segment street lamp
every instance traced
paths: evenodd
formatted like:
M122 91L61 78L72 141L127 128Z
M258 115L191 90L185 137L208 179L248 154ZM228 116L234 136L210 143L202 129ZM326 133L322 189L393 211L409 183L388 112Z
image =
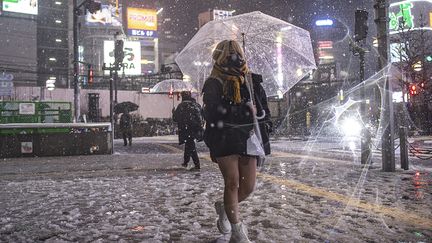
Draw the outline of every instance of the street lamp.
M79 85L79 59L78 38L78 16L82 15L80 9L83 5L89 12L94 13L101 9L101 3L93 0L85 0L80 4L78 6L78 0L73 0L73 46L74 58L73 62L74 70L73 74L74 78L74 121L77 122L80 116L80 108Z

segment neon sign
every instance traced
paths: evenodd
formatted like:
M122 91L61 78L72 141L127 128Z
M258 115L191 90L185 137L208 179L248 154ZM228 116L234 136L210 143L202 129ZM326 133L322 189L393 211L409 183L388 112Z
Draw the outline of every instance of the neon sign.
M412 8L415 6L411 3L403 3L399 5L400 11L397 13L391 12L389 18L390 16L390 30L395 30L404 29L405 27L409 28L413 28L414 26L414 16L412 13Z
M391 3L389 7L389 34L391 35L398 34L402 31L407 30L432 30L432 0L409 0L399 1L391 0Z
M333 20L329 19L321 19L323 20L318 20L315 22L316 26L332 26L334 24Z

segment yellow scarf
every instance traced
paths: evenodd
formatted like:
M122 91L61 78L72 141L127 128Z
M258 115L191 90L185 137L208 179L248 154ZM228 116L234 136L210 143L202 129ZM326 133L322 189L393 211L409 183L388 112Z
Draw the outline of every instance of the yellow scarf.
M223 67L217 64L215 64L211 72L211 76L219 78L223 81L223 93L225 97L236 104L241 104L241 98L240 87L245 81L244 75L248 72L248 68L246 64L239 68L229 67Z

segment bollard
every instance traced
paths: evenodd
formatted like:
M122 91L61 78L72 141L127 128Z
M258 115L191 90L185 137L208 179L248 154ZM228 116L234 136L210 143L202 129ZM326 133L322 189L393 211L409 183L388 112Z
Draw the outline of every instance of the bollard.
M407 128L405 127L400 127L399 133L400 137L400 151L401 167L402 169L407 170L409 169L408 150L407 133Z

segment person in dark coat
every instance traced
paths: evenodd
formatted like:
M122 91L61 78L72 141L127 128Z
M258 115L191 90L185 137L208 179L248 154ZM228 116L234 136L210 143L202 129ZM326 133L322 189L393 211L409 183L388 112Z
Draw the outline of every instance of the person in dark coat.
M132 118L128 111L126 110L122 115L120 119L120 131L121 131L124 142L124 146L127 146L129 140L129 146L133 145L132 144Z
M205 82L203 87L204 115L206 122L204 141L209 148L212 161L217 163L224 179L224 200L215 202L215 208L218 215L217 226L220 232L224 234L232 232L230 242L250 242L244 226L240 221L239 210L239 203L246 199L254 189L256 177L256 157L247 155L247 141L253 131L254 108L251 104L251 99L247 86L245 76L249 71L245 61L243 52L239 44L232 40L225 40L218 44L213 54L214 65L210 76Z
M252 77L254 93L256 104L257 110L257 114L262 141L263 146L265 155L269 155L271 152L269 137L269 135L272 131L273 127L273 124L271 120L271 116L270 111L268 105L266 92L261 84L263 82L262 75L252 73Z
M181 92L182 101L175 110L173 114L173 121L178 123L178 130L179 144L185 144L184 153L184 161L182 167L187 167L191 157L195 165L194 169L200 169L200 163L196 148L195 140L202 141L202 136L203 130L202 125L201 106L197 103L195 99L191 97L191 92L185 91Z

